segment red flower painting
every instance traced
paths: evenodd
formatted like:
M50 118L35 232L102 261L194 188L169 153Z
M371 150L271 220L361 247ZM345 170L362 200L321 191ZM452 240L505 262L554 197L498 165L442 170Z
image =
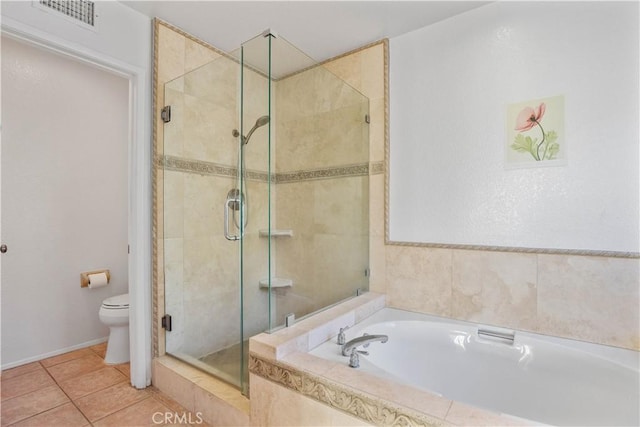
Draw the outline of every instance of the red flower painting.
M536 161L554 160L559 150L559 144L556 143L557 135L555 131L546 132L542 126L541 121L545 114L546 110L546 105L543 101L535 108L527 106L522 109L517 116L515 122L515 130L519 132L510 148L520 152L529 152ZM530 136L524 135L524 133L529 132L537 126L539 128L542 138L539 140Z

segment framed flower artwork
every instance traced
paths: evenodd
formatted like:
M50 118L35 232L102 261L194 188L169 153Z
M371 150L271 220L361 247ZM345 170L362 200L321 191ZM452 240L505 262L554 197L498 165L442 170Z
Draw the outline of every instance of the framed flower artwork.
M505 161L505 168L522 168L567 165L567 149L564 126L564 95L530 100L507 105L506 130Z

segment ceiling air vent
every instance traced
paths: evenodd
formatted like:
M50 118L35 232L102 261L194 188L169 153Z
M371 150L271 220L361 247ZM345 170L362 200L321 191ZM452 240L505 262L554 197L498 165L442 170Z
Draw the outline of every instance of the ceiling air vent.
M95 4L93 1L79 0L39 0L39 5L42 7L59 12L73 19L91 27L95 27Z

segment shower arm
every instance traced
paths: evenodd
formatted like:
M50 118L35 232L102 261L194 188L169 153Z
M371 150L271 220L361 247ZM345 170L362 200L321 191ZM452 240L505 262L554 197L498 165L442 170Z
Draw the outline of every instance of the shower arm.
M247 145L252 135L258 128L268 124L270 120L270 116L266 115L258 118L255 123L246 136L241 136L242 145ZM234 137L238 137L240 134L237 129L234 129L232 133Z

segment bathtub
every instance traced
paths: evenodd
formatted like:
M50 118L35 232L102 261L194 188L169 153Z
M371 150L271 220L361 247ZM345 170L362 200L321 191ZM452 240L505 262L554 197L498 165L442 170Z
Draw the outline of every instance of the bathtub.
M640 426L640 401L639 353L634 351L559 338L503 329L385 308L345 331L347 341L364 333L389 335L388 343L373 342L367 349L369 355L361 355L358 370L413 386L450 399L499 413L507 414L538 423L554 425L595 425L602 426L625 425ZM341 349L335 338L309 351L313 355L347 365L350 359L341 355Z

